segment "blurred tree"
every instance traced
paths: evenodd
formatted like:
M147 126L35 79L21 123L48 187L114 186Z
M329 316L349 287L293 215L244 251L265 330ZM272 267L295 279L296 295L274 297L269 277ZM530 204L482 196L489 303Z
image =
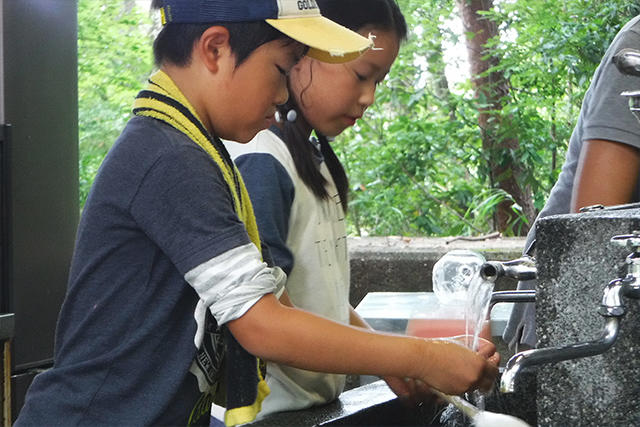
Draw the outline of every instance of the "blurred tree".
M131 106L134 98L152 69L153 60L151 48L152 23L148 12L138 8L134 0L78 0L78 63L80 178L80 206L84 205L88 192L103 158L123 128L130 115Z
M482 137L482 147L491 188L498 188L511 196L514 201L506 199L497 204L495 212L495 226L499 232L505 232L519 218L511 208L515 200L519 204L527 220L519 229L519 233L526 234L536 215L530 188L518 180L522 175L522 165L514 156L519 147L518 136L510 131L512 118L503 108L503 104L508 101L510 88L504 72L499 66L499 58L488 49L488 41L500 38L497 20L488 18L488 13L493 10L493 0L456 0L463 24L471 73L471 78L477 103L478 121Z

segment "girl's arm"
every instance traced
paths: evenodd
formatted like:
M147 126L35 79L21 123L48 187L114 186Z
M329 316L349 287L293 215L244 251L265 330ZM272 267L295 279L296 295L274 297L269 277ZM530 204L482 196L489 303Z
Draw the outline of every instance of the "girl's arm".
M448 394L460 394L472 388L490 389L498 372L496 348L488 344L477 354L455 343L441 340L429 340L398 335L378 333L340 324L298 309L286 307L279 303L273 294L266 294L242 316L228 323L229 328L241 345L252 354L264 359L304 369L322 372L385 376L406 377L420 380L432 387Z

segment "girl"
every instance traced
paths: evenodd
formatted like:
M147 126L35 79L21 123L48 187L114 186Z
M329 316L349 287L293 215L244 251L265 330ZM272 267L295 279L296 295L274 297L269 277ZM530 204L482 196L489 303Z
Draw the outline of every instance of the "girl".
M262 239L270 249L276 265L282 268L288 276L281 302L354 326L368 327L349 304L349 269L344 218L347 209L348 181L344 170L328 141L354 124L374 101L376 87L386 76L398 53L400 43L406 38L407 30L404 18L395 0L316 0L324 15L374 41L374 48L356 60L342 64L327 64L305 56L291 71L288 80L290 96L288 103L280 108L276 124L246 145L228 143L227 147L242 173L253 203ZM263 404L261 416L279 411L300 409L334 400L344 389L345 375L315 373L277 364L269 364L267 381L272 391ZM386 379L396 392L401 391L397 379ZM318 136L310 139L312 131Z

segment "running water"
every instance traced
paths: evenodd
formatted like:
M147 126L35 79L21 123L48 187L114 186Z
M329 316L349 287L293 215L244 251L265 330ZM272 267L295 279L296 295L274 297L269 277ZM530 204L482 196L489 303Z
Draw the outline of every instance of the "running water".
M412 312L405 329L408 335L430 338L442 338L465 335L467 328L465 304L467 299L468 290L473 280L478 277L480 268L486 261L482 255L472 251L464 250L454 250L446 253L434 264L432 276L432 288L438 303L437 307L419 307ZM482 324L477 332L483 338L490 340L491 336L488 322L483 329Z
M476 277L471 282L467 291L467 295L465 307L466 334L469 338L468 347L475 351L478 349L479 339L481 333L489 321L488 314L492 294L494 286L494 282L485 281L476 272Z
M486 325L490 325L489 314L489 310L494 284L495 283L483 280L477 271L468 288L465 306L466 336L466 345L474 351L478 350L481 333ZM472 401L481 409L485 409L485 396L478 389L467 394L467 398Z
M494 284L484 280L480 277L479 268L484 261L482 255L469 251L451 251L443 256L434 266L433 277L433 289L440 302L446 305L449 301L454 303L464 301L464 311L466 346L475 351L478 349L480 337L491 339L489 318L489 310ZM450 396L434 390L436 394L454 406L463 414L469 418L475 427L530 427L527 423L513 416L491 412L484 410L484 396L478 391L473 392L471 396L479 407L458 396Z
M455 406L464 414L471 419L474 427L531 427L527 423L513 416L485 411L478 408L460 397L447 395L437 390L433 391L442 398Z

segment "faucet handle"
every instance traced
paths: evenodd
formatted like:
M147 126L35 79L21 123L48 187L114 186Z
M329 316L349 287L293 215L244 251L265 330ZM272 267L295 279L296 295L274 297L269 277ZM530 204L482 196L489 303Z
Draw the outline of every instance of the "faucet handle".
M616 245L628 248L634 252L639 252L640 246L640 231L636 230L631 233L633 234L621 235L617 235L611 238L611 242Z
M640 51L634 49L626 48L616 53L613 57L612 61L618 68L622 73L630 75L640 76Z

